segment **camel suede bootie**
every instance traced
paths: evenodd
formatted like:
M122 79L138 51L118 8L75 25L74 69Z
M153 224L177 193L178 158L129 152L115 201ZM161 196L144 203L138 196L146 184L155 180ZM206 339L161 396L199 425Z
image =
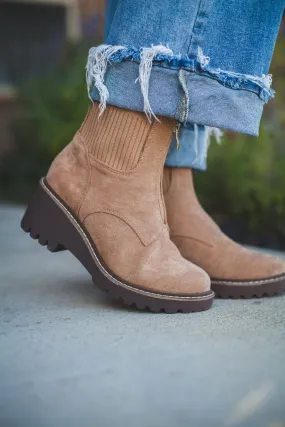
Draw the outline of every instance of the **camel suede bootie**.
M74 254L90 273L95 284L107 291L113 298L120 298L128 305L134 304L139 308L149 307L152 311L181 312L201 311L210 308L215 294L210 289L210 278L203 270L184 259L170 239L166 218L162 190L163 165L171 138L174 121L164 117L150 125L144 115L110 106L98 120L99 106L95 103L89 110L84 122L72 141L55 159L50 168L46 178L42 179L22 221L22 227L42 244L47 244L51 252L65 248Z
M226 236L203 209L196 196L193 183L192 170L187 168L165 168L163 186L171 239L179 249L182 256L204 269L211 278L212 288L219 297L242 297L246 298L268 296L283 292L285 288L285 262L279 258L247 249L236 243Z

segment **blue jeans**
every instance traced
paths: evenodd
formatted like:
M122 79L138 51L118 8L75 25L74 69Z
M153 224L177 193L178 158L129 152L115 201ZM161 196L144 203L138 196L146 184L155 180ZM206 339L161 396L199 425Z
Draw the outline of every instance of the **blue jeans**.
M108 0L106 13L105 44L90 49L87 66L87 83L91 99L100 101L102 113L108 103L124 108L145 112L149 119L161 115L177 119L182 125L179 133L180 147L178 151L176 137L172 140L166 162L169 167L192 167L205 170L208 144L208 134L212 128L226 129L257 136L264 103L274 96L274 92L271 88L271 77L268 72L281 18L284 8L284 0L265 1L253 0L182 0L178 2L167 0L161 2L150 0Z

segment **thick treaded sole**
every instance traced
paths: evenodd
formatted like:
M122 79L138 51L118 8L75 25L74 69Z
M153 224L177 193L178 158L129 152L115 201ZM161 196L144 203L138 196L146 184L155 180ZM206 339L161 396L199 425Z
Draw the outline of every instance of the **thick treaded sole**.
M282 275L261 279L245 281L240 281L212 279L211 282L211 287L215 293L217 298L231 298L235 299L242 298L248 299L249 298L257 298L268 297L284 293L285 289L285 274Z
M158 312L163 311L168 313L185 312L194 312L207 310L211 307L215 294L211 291L204 294L186 295L170 295L142 289L124 281L111 272L109 268L104 264L94 243L85 228L62 200L56 194L49 186L46 181L42 179L28 206L21 223L21 227L25 232L29 233L32 238L37 239L41 245L46 245L51 252L55 252L66 249L70 251L84 266L91 275L94 283L96 285L105 291L114 299L121 299L126 305L133 305L140 309L148 309L154 312Z

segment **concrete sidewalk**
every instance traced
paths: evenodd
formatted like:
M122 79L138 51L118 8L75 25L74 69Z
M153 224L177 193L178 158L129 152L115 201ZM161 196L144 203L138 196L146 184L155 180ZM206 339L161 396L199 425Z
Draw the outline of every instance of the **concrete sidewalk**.
M285 427L285 296L259 300L216 300L211 311L194 314L154 314L127 309L111 302L102 292L94 287L89 276L80 264L67 252L52 254L20 231L19 224L23 208L0 206L0 427L194 427L198 426Z

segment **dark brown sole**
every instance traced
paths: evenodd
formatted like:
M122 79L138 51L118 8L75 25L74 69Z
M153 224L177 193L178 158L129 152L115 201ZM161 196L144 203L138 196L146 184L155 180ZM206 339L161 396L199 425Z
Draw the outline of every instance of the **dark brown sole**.
M21 223L21 227L25 232L29 233L32 238L37 239L41 245L46 245L51 252L55 252L66 249L70 251L84 266L91 275L94 283L109 294L114 299L120 299L129 306L133 305L140 309L148 309L154 312L165 312L169 313L184 312L194 312L207 310L211 307L214 297L214 292L210 291L204 294L190 295L172 295L148 291L141 289L134 285L123 281L109 270L101 258L94 244L87 231L81 223L49 186L46 181L42 179L28 206Z
M249 281L229 281L214 279L211 280L211 287L215 293L217 298L234 298L232 299L243 298L247 299L250 298L257 298L268 297L284 293L285 289L285 274L281 275L267 278Z

